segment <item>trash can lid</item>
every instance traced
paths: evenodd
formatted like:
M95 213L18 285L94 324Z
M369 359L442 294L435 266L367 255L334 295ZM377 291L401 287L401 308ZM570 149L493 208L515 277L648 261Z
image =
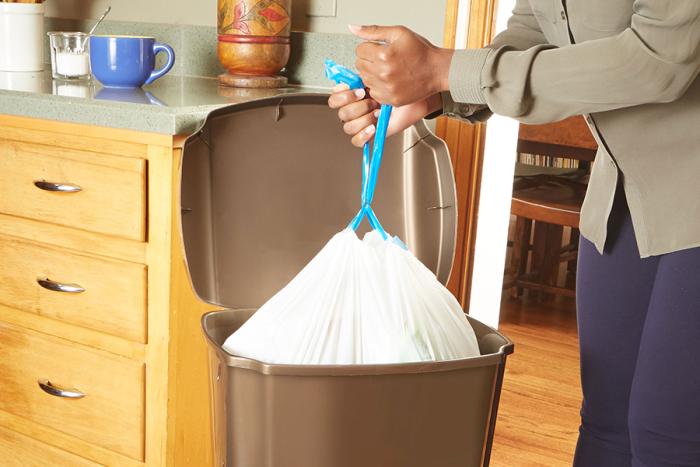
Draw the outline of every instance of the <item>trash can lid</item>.
M351 145L334 112L327 105L327 95L299 93L228 106L210 113L199 130L188 138L184 146L181 173L181 225L187 265L193 288L202 300L228 308L257 308L284 286L303 268L334 234L346 227L360 207L361 175L361 151ZM452 267L456 241L456 193L448 148L422 122L387 141L373 207L388 233L399 236L425 265L435 272L441 282L446 283ZM357 234L361 235L368 230L366 223Z

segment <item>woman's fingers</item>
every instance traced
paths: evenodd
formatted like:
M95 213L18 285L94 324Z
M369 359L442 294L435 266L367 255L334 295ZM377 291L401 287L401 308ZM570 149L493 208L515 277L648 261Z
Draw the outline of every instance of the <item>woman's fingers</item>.
M373 124L364 129L359 133L354 136L351 140L352 144L357 147L363 147L365 143L367 143L374 135L376 131L376 126Z
M331 108L335 109L339 109L350 104L361 100L366 97L366 91L363 89L357 89L355 90L346 90L332 93L329 99L328 103Z
M382 56L385 54L388 48L384 45L374 42L361 42L356 48L356 57L360 60L368 62L370 64L376 61L376 58L381 55Z
M347 84L343 83L339 83L332 88L332 93L335 93L343 91L349 90L349 86Z
M355 135L362 132L366 128L376 123L376 119L373 113L369 113L358 118L347 122L343 125L343 129L345 133L351 136Z
M363 100L349 104L339 109L338 114L341 121L346 122L350 122L368 114L371 114L375 109L379 108L379 104L374 99L363 99Z
M390 104L396 107L407 105L427 98L434 94L449 89L449 71L454 51L437 47L421 36L404 27L352 26L351 31L367 41L358 45L356 49L356 67L366 87L370 88L372 97L384 104Z

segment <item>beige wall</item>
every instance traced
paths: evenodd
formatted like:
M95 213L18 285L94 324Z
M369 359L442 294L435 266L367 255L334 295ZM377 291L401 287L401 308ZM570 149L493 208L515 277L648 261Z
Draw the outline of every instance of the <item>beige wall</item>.
M346 25L350 23L361 24L404 24L424 35L434 42L441 42L446 0L337 0L337 17L307 17L311 3L326 5L335 0L293 0L293 29L298 30L324 32L347 32ZM174 24L215 25L216 17L216 0L48 0L46 4L48 16L71 18L97 18L109 3L114 8L108 19L123 21L166 23Z

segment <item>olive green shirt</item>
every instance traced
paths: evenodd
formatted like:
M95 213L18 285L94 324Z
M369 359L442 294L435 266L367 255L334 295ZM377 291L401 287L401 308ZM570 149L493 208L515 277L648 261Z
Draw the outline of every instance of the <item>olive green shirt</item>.
M450 92L443 94L444 113L471 121L483 121L492 112L528 123L547 123L583 113L600 147L581 215L580 231L602 252L606 241L608 220L619 178L625 190L641 257L647 257L700 246L700 80L696 79L700 68L700 0L518 0L507 28L485 49L456 51L450 70Z

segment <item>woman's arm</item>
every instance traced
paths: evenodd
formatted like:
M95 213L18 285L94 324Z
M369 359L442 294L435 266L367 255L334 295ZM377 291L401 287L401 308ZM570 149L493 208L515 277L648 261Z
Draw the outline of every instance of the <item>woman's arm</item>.
M531 47L523 53L504 48L493 50L469 50L456 52L449 72L449 87L455 101L487 104L494 112L532 123L556 121L577 114L600 112L645 104L670 102L679 99L696 78L700 69L700 0L635 0L630 28L616 36L560 48Z
M436 92L417 101L396 108L392 115L388 134L391 135L404 130L429 115L433 117L442 114L472 122L484 121L492 114L485 105L472 105L454 101L449 91L445 90L441 92ZM358 95L342 86L337 86L329 100L330 108L337 109L345 132L352 137L352 143L359 147L372 138L376 129L376 114L379 104L373 99L362 93ZM508 23L508 28L497 36L489 47L498 48L506 45L515 50L524 50L533 46L546 43L546 39L540 29L527 0L517 0L512 16ZM445 49L446 59L444 66L449 67L452 51ZM414 34L425 47L430 43ZM440 49L430 46L434 51Z
M456 51L449 67L434 67L434 80L429 86L418 78L416 87L406 78L404 40L397 28L363 28L362 36L371 40L388 40L391 53L381 50L376 43L363 43L358 48L358 68L366 82L371 82L372 93L379 101L397 104L421 99L426 89L434 90L436 86L442 86L456 102L487 105L493 112L530 123L542 123L560 120L573 115L606 111L645 104L671 102L681 97L700 73L700 0L635 0L630 27L619 35L560 48L540 44L523 51L515 50L508 46Z
M498 34L486 48L491 49L497 49L507 47L511 50L518 50L522 51L540 45L544 45L548 42L537 21L528 0L517 0L511 16L508 21L507 29ZM442 103L442 114L472 123L484 122L493 114L486 104L479 104L456 102L449 91L441 91Z

